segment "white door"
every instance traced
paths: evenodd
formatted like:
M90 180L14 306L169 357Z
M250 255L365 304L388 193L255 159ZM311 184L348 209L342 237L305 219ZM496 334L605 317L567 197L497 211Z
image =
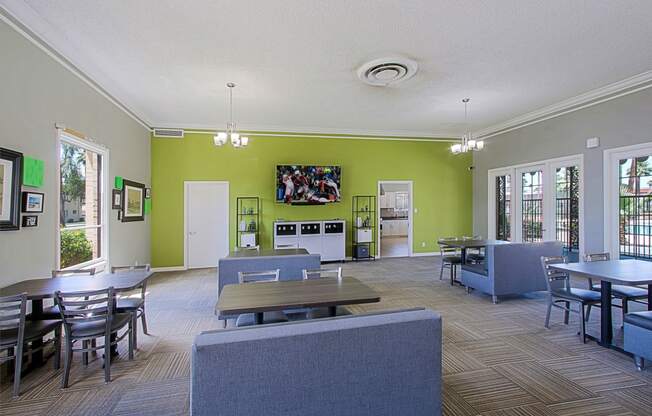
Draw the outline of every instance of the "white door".
M186 268L195 268L216 267L219 259L228 255L229 249L229 187L228 182L186 182L185 186L186 264Z

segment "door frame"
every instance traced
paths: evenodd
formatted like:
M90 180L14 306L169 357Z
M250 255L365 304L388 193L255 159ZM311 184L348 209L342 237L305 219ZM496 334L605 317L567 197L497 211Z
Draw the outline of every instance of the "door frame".
M227 188L227 192L229 196L226 201L227 205L227 223L226 221L227 229L227 245L230 251L230 186L228 181L184 181L184 234L183 238L184 244L184 270L189 270L188 259L188 217L189 189L191 184L225 184Z
M610 253L611 259L618 259L620 255L619 238L619 201L620 189L619 184L620 180L618 163L620 159L629 158L648 155L652 155L652 141L638 144L608 149L604 150L603 155L603 191L604 213L604 251Z
M495 234L495 176L503 174L511 174L511 203L512 213L511 218L512 242L522 242L522 226L520 217L521 211L521 205L520 201L522 192L521 178L516 174L520 171L537 166L544 166L544 226L545 230L543 241L556 240L555 205L550 203L555 190L554 181L557 167L566 166L570 163L575 163L580 169L579 182L579 236L580 240L579 249L580 258L584 255L585 240L584 215L584 184L585 180L584 157L583 153L571 155L492 169L488 170L488 234L487 238L493 238Z
M381 219L380 202L380 198L381 184L399 184L408 185L409 198L408 205L408 258L413 256L413 201L414 196L413 193L413 180L377 180L376 216L377 232L376 257L381 259L381 242L380 223Z

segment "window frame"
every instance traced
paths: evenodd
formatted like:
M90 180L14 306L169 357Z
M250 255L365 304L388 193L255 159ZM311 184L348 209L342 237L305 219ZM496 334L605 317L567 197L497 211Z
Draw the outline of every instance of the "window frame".
M60 211L62 208L60 199L61 185L61 181L60 177L61 173L60 164L61 145L64 143L78 147L96 153L102 157L102 163L100 174L101 179L98 182L100 186L100 225L95 227L79 227L79 229L92 228L96 228L100 229L101 256L95 259L68 267L65 269L72 269L83 268L93 266L100 267L108 264L109 258L109 224L108 207L110 195L107 195L109 189L109 150L105 147L86 138L80 137L73 133L63 129L57 129L56 154L56 192L57 208L55 212L55 236L56 241L55 248L56 269L61 269L61 230L59 222Z

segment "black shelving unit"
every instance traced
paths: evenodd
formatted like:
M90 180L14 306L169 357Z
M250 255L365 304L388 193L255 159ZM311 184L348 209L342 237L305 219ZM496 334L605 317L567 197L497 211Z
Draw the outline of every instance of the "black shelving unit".
M377 247L377 228L376 199L376 195L361 195L357 196L353 196L352 205L352 251L352 260L375 260Z
M238 248L242 247L255 246L260 245L260 197L237 197L236 202L236 241L235 243ZM242 240L245 235L249 235L254 234L254 239L253 243L245 244Z

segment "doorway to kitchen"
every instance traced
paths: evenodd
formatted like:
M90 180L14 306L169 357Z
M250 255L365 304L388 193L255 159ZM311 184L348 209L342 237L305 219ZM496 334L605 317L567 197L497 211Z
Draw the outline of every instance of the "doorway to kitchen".
M379 181L378 186L379 240L379 244L378 253L380 257L407 257L412 255L412 181Z

